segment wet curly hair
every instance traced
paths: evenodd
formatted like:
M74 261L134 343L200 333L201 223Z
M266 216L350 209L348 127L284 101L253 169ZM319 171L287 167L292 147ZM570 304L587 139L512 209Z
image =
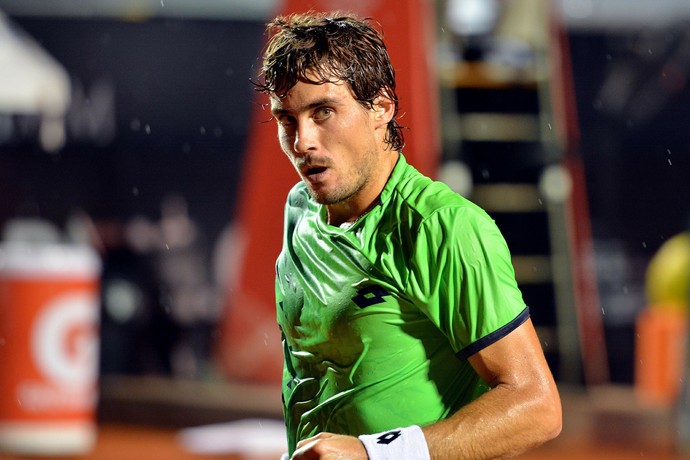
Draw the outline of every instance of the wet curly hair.
M404 144L402 129L395 118L398 113L398 98L395 91L396 86L395 75L382 35L370 19L359 19L353 14L337 12L331 13L315 13L279 16L266 24L266 31L270 38L264 52L262 66L256 86L257 91L282 98L300 79L315 84L343 81L349 85L356 100L370 110L379 96L392 100L395 108L393 117L387 127L385 141L393 151L402 151Z

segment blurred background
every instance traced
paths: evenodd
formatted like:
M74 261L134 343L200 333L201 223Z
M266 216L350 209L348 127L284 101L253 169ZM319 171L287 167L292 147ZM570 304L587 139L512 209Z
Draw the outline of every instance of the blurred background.
M93 458L116 458L118 447L133 445L143 457L182 458L200 450L179 429L250 419L261 434L281 418L279 382L282 358L273 305L273 262L279 250L284 195L297 178L276 144L274 129L251 82L258 70L266 20L280 12L345 9L376 18L382 24L398 75L408 159L423 172L444 181L488 210L507 238L519 282L568 408L562 445L579 458L680 458L684 451L683 399L688 267L683 244L667 251L650 279L650 265L670 241L687 231L690 217L690 87L690 4L685 0L358 0L354 1L204 0L0 0L0 226L3 246L19 240L35 249L55 245L88 248L98 259L98 398L95 415L100 431ZM0 321L10 321L2 310L22 308L18 300L3 296ZM234 458L239 448L225 443L214 454ZM571 458L548 447L533 458ZM169 443L170 451L146 451ZM0 277L10 274L0 262Z

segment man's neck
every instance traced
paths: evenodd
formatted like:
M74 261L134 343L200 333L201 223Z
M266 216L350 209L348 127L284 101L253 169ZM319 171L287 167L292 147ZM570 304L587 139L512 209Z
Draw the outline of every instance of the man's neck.
M380 195L388 181L392 172L396 165L399 157L399 153L391 154L388 151L380 166L381 172L371 184L367 184L366 189L351 199L337 204L327 206L328 216L328 225L339 226L345 223L354 223L379 203Z

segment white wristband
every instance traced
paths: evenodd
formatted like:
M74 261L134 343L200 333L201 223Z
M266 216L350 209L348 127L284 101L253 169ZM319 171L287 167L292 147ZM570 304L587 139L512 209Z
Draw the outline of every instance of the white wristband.
M428 448L423 432L419 426L414 425L406 428L400 428L385 432L367 435L360 435L359 438L364 445L370 460L430 460Z

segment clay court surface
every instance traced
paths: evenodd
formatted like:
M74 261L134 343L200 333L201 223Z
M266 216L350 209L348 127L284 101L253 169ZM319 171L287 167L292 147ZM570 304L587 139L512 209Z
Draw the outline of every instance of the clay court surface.
M671 409L641 404L630 387L603 387L591 390L562 390L564 413L564 426L562 434L559 438L519 458L523 460L588 460L592 459L613 460L644 459L669 460L690 458L690 454L683 455L677 450L673 417ZM154 459L177 460L259 460L278 459L279 455L244 456L232 454L218 455L200 455L187 452L178 440L178 429L157 425L114 422L103 422L99 428L98 442L90 454L71 458L87 460L147 460ZM0 454L0 459L15 460L25 459L18 456ZM53 460L67 460L63 457L48 457Z

